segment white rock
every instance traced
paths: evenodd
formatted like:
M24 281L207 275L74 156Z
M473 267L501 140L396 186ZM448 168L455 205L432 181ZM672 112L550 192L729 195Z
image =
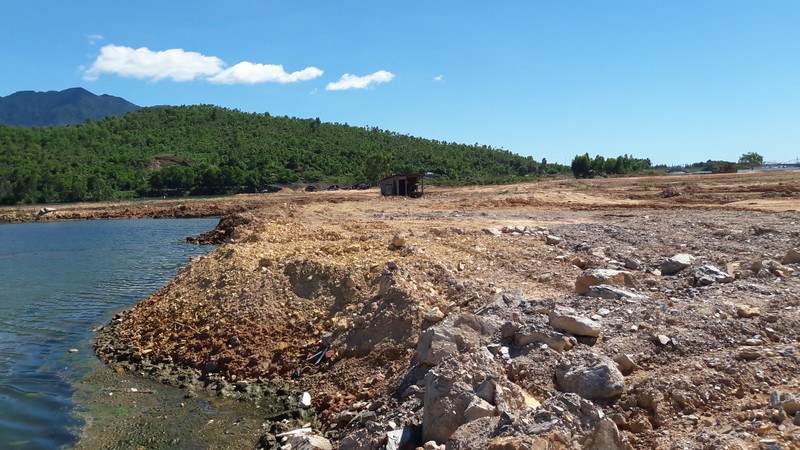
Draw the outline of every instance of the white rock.
M487 234L494 236L501 236L502 234L503 233L499 230L495 228L484 228L482 231Z
M558 245L564 240L561 237L553 235L547 235L546 240L546 244L551 245Z
M578 315L576 312L566 309L556 309L549 314L549 322L552 327L574 335L596 337L600 336L601 327L600 323L583 316Z
M590 297L609 299L623 299L640 300L647 299L647 297L625 289L610 285L601 284L597 285L593 285L589 287L586 295Z
M694 256L687 254L676 254L662 263L660 267L662 275L673 275L690 266L694 261Z
M303 392L300 398L300 406L304 408L310 408L312 404L312 401L311 396L309 392Z

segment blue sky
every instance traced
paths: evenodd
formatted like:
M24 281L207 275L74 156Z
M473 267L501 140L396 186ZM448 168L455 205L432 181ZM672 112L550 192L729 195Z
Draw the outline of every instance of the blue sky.
M678 164L712 159L735 160L744 152L757 151L769 161L789 161L800 157L800 1L679 0L659 1L530 0L494 1L322 1L122 1L2 0L0 36L0 97L20 90L49 91L81 86L95 93L119 96L141 106L202 104L380 128L450 142L477 143L566 164L577 154L648 157L655 163Z

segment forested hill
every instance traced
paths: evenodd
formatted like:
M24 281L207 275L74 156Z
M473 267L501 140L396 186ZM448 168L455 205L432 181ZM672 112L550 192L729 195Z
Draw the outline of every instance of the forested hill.
M30 128L0 126L0 204L94 200L154 195L212 194L235 192L255 192L275 184L331 182L346 185L361 181L373 181L392 172L434 172L441 182L464 183L492 182L535 173L545 168L531 158L484 146L449 143L403 135L388 131L321 122L317 119L301 119L248 113L211 106L192 106L144 108L121 117L110 117L72 127Z
M35 92L31 91L20 91L4 97L0 97L0 124L16 126L59 126L80 124L88 120L99 120L108 116L118 116L140 109L140 107L121 98L108 95L96 95L82 88L72 88L61 91Z

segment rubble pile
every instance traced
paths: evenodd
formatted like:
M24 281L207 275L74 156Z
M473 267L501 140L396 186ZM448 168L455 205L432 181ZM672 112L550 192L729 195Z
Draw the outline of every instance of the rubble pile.
M271 418L286 425L261 439L262 448L313 448L369 449L724 448L798 448L800 444L800 278L798 213L759 213L641 210L636 214L602 211L561 211L544 218L515 204L503 203L488 216L465 208L463 202L442 198L415 213L399 201L340 211L317 206L262 218L255 211L246 223L238 223L227 243L211 254L196 259L171 283L104 327L96 351L114 367L143 372L188 389L209 389L250 400L277 392L269 384L282 379L297 411L309 406L318 414L293 412ZM292 429L310 424L309 430L292 434Z

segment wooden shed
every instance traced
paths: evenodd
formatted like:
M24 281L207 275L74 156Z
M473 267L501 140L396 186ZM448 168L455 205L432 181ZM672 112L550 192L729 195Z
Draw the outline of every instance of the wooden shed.
M386 196L406 196L414 198L421 197L424 193L424 174L399 174L382 179L380 182L381 195Z

